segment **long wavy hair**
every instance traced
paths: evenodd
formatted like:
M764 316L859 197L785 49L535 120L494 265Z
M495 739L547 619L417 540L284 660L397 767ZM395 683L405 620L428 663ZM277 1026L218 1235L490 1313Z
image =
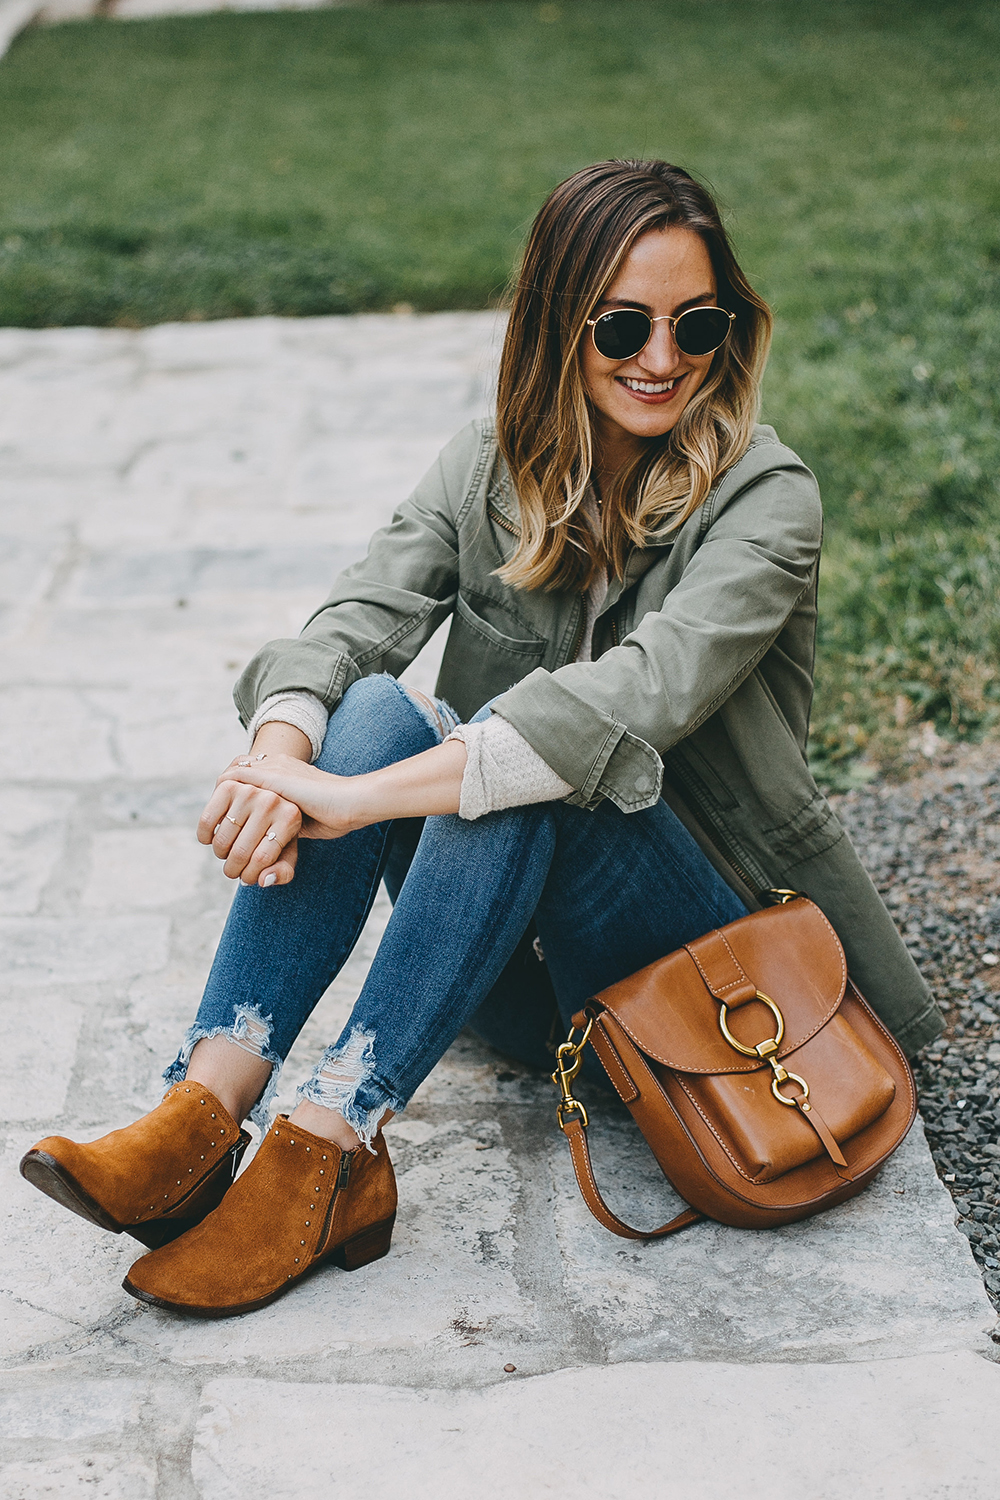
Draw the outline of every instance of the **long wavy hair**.
M677 528L701 505L719 476L747 450L758 413L760 382L770 340L771 312L740 270L712 195L681 168L659 161L612 160L584 168L554 189L534 222L513 292L499 375L497 406L498 444L519 503L521 534L517 550L497 574L508 584L527 589L585 589L606 563L621 577L630 544L645 546L652 534ZM603 539L596 538L580 509L591 475L593 456L591 410L581 372L580 349L587 321L639 235L677 225L699 234L712 261L719 305L737 315L728 340L716 354L705 379L668 435L648 441L602 497Z

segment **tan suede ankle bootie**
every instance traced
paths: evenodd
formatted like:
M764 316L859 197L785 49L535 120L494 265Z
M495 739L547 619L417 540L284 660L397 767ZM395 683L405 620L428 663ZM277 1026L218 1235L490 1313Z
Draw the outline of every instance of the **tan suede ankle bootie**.
M234 1178L249 1138L212 1093L199 1084L183 1082L173 1086L154 1110L131 1125L84 1145L59 1136L44 1138L27 1152L20 1163L21 1176L49 1197L98 1226L116 1233L125 1231L149 1247L162 1246L193 1227L218 1206Z
M251 1311L271 1302L328 1261L352 1271L388 1253L397 1204L394 1172L381 1134L374 1141L375 1155L362 1146L344 1153L336 1144L293 1126L281 1115L264 1138L255 1157L218 1209L181 1239L137 1260L122 1285L141 1302L202 1317L223 1317Z

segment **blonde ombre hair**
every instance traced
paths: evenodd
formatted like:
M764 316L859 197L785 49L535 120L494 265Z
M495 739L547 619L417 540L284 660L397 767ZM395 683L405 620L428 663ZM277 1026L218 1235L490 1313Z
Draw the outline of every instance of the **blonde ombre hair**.
M552 192L534 222L514 289L500 367L497 403L498 444L520 506L521 535L515 554L497 573L507 584L527 589L586 589L605 562L621 577L630 545L645 546L654 532L676 529L702 504L720 475L747 450L758 413L760 381L770 340L771 312L740 271L712 195L686 172L663 161L613 161L598 163L572 175ZM736 314L729 340L716 352L707 376L669 434L649 442L602 497L603 542L597 540L580 509L592 473L593 445L590 407L581 372L580 345L589 332L585 324L640 234L673 226L694 230L703 240L715 271L718 305Z

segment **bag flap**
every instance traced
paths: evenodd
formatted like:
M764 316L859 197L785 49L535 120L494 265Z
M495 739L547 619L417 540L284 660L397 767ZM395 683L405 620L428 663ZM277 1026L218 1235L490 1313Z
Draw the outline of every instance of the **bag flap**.
M745 1073L767 1065L760 1058L743 1056L725 1040L719 1021L723 1001L727 1006L727 1025L735 1038L748 1047L775 1036L778 1025L769 1007L749 994L753 986L774 1001L784 1017L784 1035L777 1056L786 1057L828 1022L843 1000L847 981L846 961L839 939L823 913L809 900L801 896L785 905L764 909L718 929L601 992L595 999L606 1007L646 1055L678 1071L692 1073Z

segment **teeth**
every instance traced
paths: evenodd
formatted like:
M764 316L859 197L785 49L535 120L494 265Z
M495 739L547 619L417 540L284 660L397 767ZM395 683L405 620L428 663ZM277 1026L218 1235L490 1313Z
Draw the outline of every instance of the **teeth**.
M629 389L648 394L659 394L671 390L675 383L676 377L666 382L653 382L641 381L626 377L623 381Z

